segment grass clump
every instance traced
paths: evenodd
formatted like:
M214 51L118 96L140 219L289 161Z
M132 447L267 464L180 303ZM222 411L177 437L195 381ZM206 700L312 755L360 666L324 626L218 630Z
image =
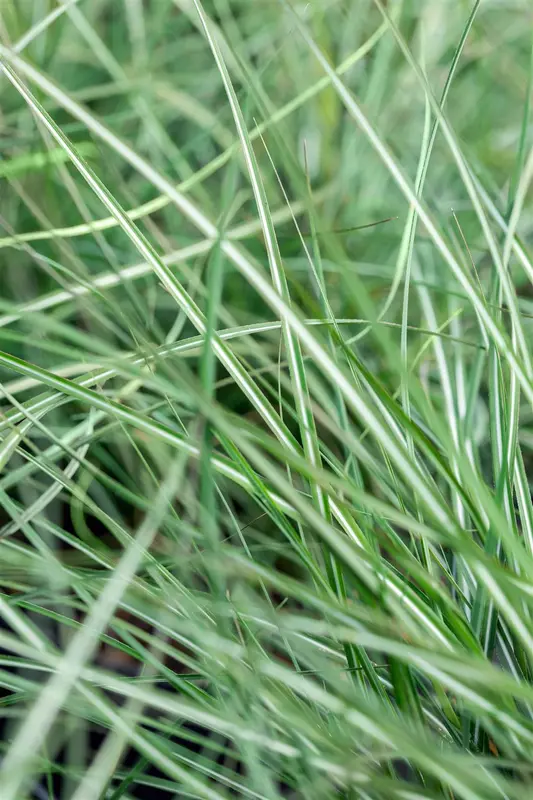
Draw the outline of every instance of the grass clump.
M139 800L143 798L309 798L519 800L531 794L533 726L533 506L531 497L533 373L530 233L532 24L528 3L339 1L308 5L264 0L6 1L0 19L0 144L2 289L0 303L0 569L1 799Z

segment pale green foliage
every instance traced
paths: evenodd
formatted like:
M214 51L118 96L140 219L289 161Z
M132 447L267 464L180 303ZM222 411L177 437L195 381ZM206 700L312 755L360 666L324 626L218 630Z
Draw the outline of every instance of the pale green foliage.
M242 798L526 800L533 789L533 506L531 498L533 373L531 338L533 263L528 248L533 149L530 112L533 66L532 13L526 1L333 0L301 5L284 0L6 0L0 16L1 163L0 442L0 682L3 688L0 799Z

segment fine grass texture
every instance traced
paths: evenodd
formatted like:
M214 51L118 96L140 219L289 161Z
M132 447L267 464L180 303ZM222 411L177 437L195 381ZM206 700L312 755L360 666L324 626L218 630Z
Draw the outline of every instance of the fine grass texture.
M530 251L533 165L533 11L528 0L319 0L3 0L0 4L0 686L0 800L262 799L345 800L528 800L533 790L533 255Z

